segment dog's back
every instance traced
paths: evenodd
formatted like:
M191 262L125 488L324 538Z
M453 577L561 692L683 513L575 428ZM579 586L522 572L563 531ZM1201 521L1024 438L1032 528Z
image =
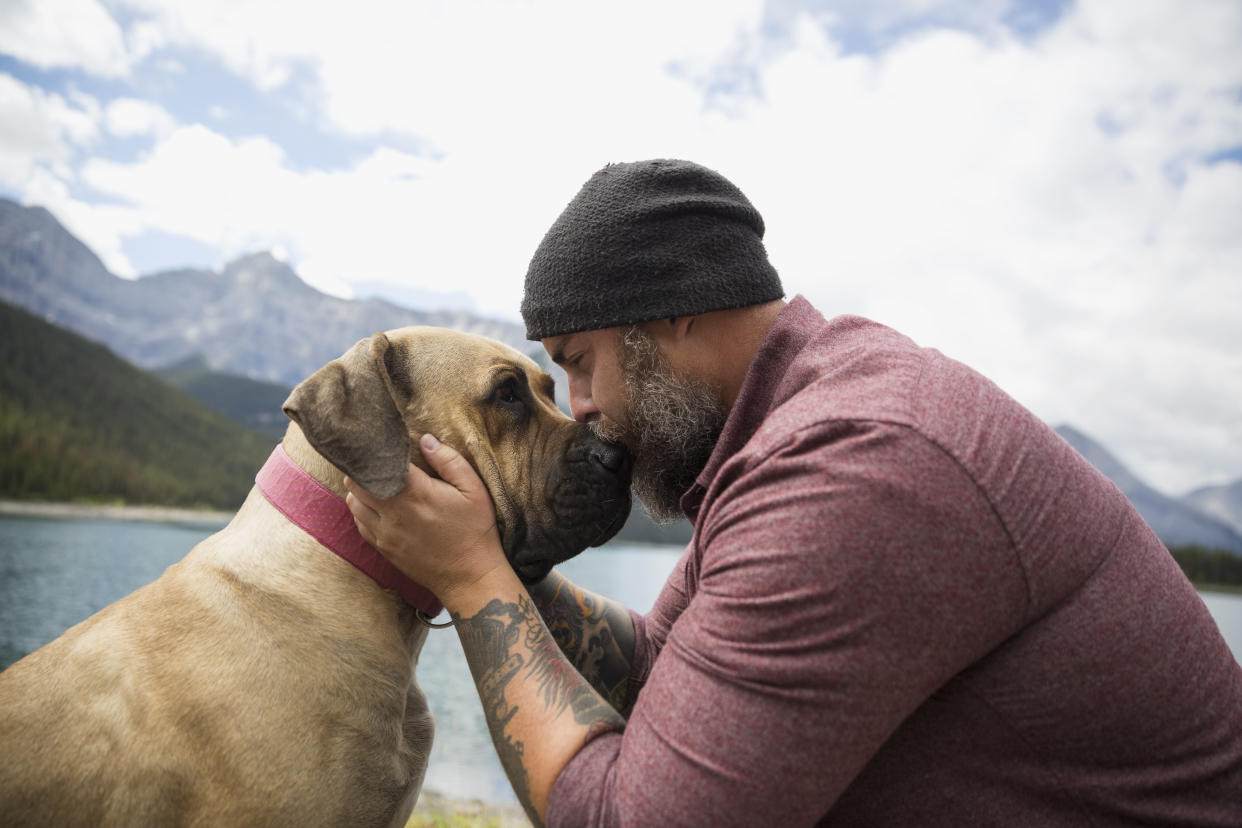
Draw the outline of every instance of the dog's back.
M413 668L426 633L410 609L283 520L254 492L230 525L204 541L157 580L67 631L63 636L0 673L0 808L5 825L265 824L383 824L404 822L419 791L433 733L426 702L413 680Z

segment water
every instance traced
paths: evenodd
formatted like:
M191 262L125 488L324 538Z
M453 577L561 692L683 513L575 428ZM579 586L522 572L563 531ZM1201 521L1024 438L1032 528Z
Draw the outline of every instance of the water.
M59 635L66 629L153 579L218 527L96 520L58 520L0 516L0 669ZM455 633L449 629L430 632L416 676L436 717L436 738L425 784L427 789L458 797L510 803L515 799L493 750L470 674ZM566 577L585 588L608 595L642 613L651 607L681 548L611 544L570 561L561 568ZM1203 593L1203 597L1235 654L1242 661L1242 595Z
M57 520L0 516L0 669L60 635L63 631L159 576L170 565L182 558L196 543L219 527L96 520Z
M471 675L455 631L448 629L431 631L421 656L417 676L436 718L436 738L424 786L450 795L499 802L516 801L493 747ZM614 599L639 612L645 612L653 605L661 587L683 550L679 547L610 545L600 550L593 550L558 567L573 583Z
M1238 660L1242 663L1242 595L1213 592L1201 592L1201 596L1217 623L1224 637Z
M61 520L0 516L0 669L59 636L66 629L158 577L219 526L166 524L101 520ZM436 737L424 787L451 796L497 802L516 801L494 751L471 675L453 629L432 630L421 654L417 677L436 719ZM606 594L641 612L648 610L682 549L672 547L615 546L580 557L561 567L566 576L579 585Z

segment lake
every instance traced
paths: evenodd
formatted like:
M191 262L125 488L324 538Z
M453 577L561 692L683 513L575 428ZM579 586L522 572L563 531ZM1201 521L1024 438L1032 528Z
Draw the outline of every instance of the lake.
M69 520L0 516L0 669L46 643L75 624L142 585L150 582L219 526L95 520ZM436 717L436 739L424 787L450 796L512 803L514 797L493 750L470 673L453 630L432 630L421 655L417 678ZM675 547L611 544L563 564L561 569L567 577L581 586L613 597L641 613L649 609L682 549ZM1208 592L1202 595L1234 652L1242 661L1242 596Z

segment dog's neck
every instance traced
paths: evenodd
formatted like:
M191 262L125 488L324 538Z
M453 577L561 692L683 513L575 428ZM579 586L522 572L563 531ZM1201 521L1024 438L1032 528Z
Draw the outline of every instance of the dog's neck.
M402 573L362 538L344 501L345 493L343 474L312 448L296 425L291 425L282 444L277 446L256 478L257 488L274 508L325 547L367 575L383 588L393 590L410 605L431 617L442 609L434 595Z
M347 494L344 485L344 474L312 447L299 426L295 423L289 423L285 436L281 443L290 459L322 485L343 500Z

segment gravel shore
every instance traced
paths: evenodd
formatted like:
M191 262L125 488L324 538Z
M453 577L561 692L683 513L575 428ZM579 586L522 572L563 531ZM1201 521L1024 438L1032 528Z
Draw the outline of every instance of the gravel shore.
M0 500L0 515L27 516L57 519L100 519L170 523L221 528L232 519L234 513L217 511L156 506L100 504L33 501Z
M503 805L475 800L454 799L432 791L424 790L405 828L531 828L531 824L521 807L515 804Z

